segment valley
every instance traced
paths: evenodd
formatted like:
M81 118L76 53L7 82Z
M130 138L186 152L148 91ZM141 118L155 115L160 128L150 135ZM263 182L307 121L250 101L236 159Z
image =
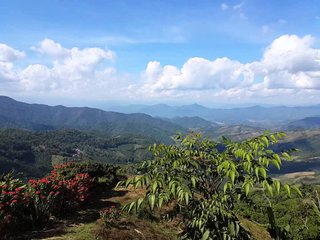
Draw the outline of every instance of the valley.
M311 116L320 113L319 106L283 108L281 120L282 124L277 125L280 118L278 107L270 108L255 107L239 109L214 110L197 105L193 105L178 107L172 107L165 105L127 107L126 112L142 111L143 113L127 113L107 112L102 110L83 107L71 108L60 106L50 106L38 104L29 104L17 101L2 95L0 99L0 161L0 172L7 172L12 169L23 173L27 176L39 177L45 175L51 168L52 164L67 161L77 161L85 159L121 165L132 164L145 160L151 157L148 146L158 143L173 143L172 136L178 133L186 134L190 131L200 132L204 137L220 141L222 136L235 140L240 140L255 137L268 130L285 132L288 136L273 148L278 151L294 148L300 150L293 153L294 162L284 163L281 173L286 173L320 169L320 127L320 118ZM258 123L260 119L265 117L269 124ZM256 116L253 123L248 120ZM307 117L300 120L293 120L300 117ZM275 117L279 120L272 122ZM277 173L276 169L271 171ZM153 117L146 113L151 113Z

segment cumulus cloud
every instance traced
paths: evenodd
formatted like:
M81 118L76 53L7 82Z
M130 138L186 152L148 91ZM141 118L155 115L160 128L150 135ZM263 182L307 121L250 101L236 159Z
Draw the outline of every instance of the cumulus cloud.
M95 85L97 75L101 75L102 70L97 70L99 64L107 60L114 60L115 55L112 51L99 48L88 48L80 49L75 47L70 49L64 48L61 44L49 39L44 39L37 47L33 47L32 49L42 54L48 55L53 58L53 66L50 68L45 65L35 64L30 65L19 73L20 82L26 90L54 90L61 89L65 90L70 89L74 90L91 84Z
M213 61L210 61L203 58L195 57L189 59L183 66L181 69L169 65L162 67L159 62L152 62L148 63L144 76L148 80L148 84L150 84L150 80L154 79L154 84L151 86L153 90L166 90L173 89L186 90L195 89L199 90L204 89L227 89L238 85L245 86L253 81L253 76L249 68L237 61L234 61L227 58L219 58Z
M1 43L0 44L0 62L12 62L14 61L22 58L25 57L25 53L21 51L20 51L8 46L8 45Z
M38 52L42 54L46 54L53 57L65 57L69 54L69 50L65 48L62 47L61 44L57 43L50 39L48 39L46 38L39 43L37 47L31 47L31 49Z
M121 72L112 66L115 56L112 51L99 48L66 48L53 40L45 39L32 49L45 57L50 55L51 65L46 65L40 62L29 65L23 68L15 66L14 61L25 56L25 54L4 44L0 45L0 79L1 83L0 90L5 88L4 81L14 83L15 90L33 93L47 93L55 96L62 95L84 98L129 99L141 100L146 99L169 99L203 101L214 99L234 100L241 99L256 99L263 98L276 99L285 98L294 100L298 98L313 99L320 96L320 49L314 47L314 39L310 36L283 35L273 41L266 47L260 60L245 63L225 57L214 59L207 59L200 57L191 57L180 67L172 65L163 65L157 61L150 61L140 76Z
M45 93L53 95L66 95L83 98L87 97L90 98L98 97L111 91L111 89L118 89L124 86L124 81L128 80L128 76L119 72L110 66L115 59L115 55L112 51L99 48L88 48L80 49L76 47L70 48L64 48L61 44L49 39L45 39L32 49L45 57L49 56L52 61L50 65L46 65L41 62L29 65L23 68L20 68L14 65L13 61L18 59L24 57L24 53L14 49L4 44L0 45L0 81L1 83L0 90L8 89L9 84L12 88L11 91L15 91L19 90L25 93L28 92L31 94L36 93Z
M6 85L8 81L15 80L17 77L16 71L14 70L14 66L13 62L19 59L21 59L25 57L25 53L16 49L13 48L5 44L1 43L0 44L0 84L4 86L5 85Z
M249 63L242 63L238 61L227 58L220 58L212 60L197 57L191 58L180 68L169 65L163 66L158 62L149 62L142 76L146 79L145 85L143 87L145 92L151 91L155 94L162 95L167 95L170 91L175 94L179 91L198 91L211 89L211 94L218 96L223 95L230 98L238 96L244 97L261 96L270 96L274 94L293 94L292 89L299 90L320 90L320 49L312 48L314 39L310 36L299 37L295 35L283 35L272 42L265 50L261 60Z

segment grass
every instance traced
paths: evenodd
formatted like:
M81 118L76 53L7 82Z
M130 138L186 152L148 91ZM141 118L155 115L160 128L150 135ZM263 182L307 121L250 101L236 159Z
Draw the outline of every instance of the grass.
M145 190L141 189L134 190L133 188L125 189L120 188L110 192L101 194L100 198L93 202L85 209L72 216L59 226L55 225L51 230L40 232L32 235L31 239L42 239L53 240L57 239L78 240L96 239L99 240L111 239L126 240L142 240L147 239L162 240L176 240L179 232L181 231L177 221L166 222L160 219L158 215L151 216L146 213L138 215L131 215L124 213L119 221L112 227L102 222L99 218L99 211L107 207L114 205L119 207L138 198L143 196L145 194ZM264 227L250 221L242 218L241 223L247 230L251 232L253 239L262 240L269 240L271 239Z
M59 236L57 236L46 238L44 239L56 240L60 239L71 240L83 240L94 239L98 239L96 235L97 227L96 221L91 223L89 223L72 226L67 227L65 231L66 231L66 233Z
M251 233L253 239L258 240L272 240L271 236L270 235L263 226L261 226L258 224L253 222L246 219L241 219L241 223L244 228Z
M102 193L99 199L97 199L91 203L89 205L86 209L80 211L63 221L52 226L52 228L42 231L32 233L28 236L23 236L28 239L42 239L53 240L57 239L78 240L96 239L100 240L109 239L127 239L125 240L156 239L173 240L177 239L177 234L180 229L172 222L164 222L157 218L151 219L148 216L140 217L133 215L124 214L115 227L109 227L99 220L99 211L107 207L114 205L119 207L135 199L144 195L145 191L142 189L135 190L133 188L125 189L120 188L110 192Z

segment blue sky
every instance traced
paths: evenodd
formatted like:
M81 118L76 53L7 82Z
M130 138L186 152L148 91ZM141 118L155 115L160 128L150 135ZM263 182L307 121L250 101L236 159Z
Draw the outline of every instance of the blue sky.
M115 1L45 0L2 0L0 8L0 94L27 101L43 102L53 104L97 105L123 103L157 103L161 102L180 104L197 102L205 105L247 103L262 103L295 105L320 103L320 5L318 1L272 0L216 1L200 0L119 0Z

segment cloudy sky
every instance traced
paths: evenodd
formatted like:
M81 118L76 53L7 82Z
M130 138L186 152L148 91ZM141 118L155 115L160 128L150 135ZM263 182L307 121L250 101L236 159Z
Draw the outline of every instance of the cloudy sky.
M207 106L254 103L294 105L320 104L320 5L318 0L242 0L228 1L208 0L53 0L2 0L0 7L0 95L6 95L24 101L52 104L100 106L111 104L156 103L183 104L196 102Z

